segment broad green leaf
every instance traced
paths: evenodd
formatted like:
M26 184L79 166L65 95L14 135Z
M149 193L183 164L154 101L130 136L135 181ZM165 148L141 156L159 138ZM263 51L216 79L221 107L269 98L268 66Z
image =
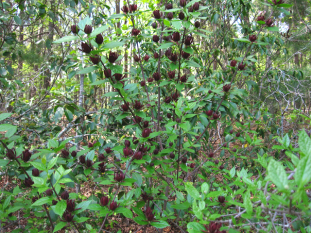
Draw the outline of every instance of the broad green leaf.
M133 214L131 210L123 207L118 207L115 212L118 213L122 213L125 217L133 219L131 218L133 218Z
M78 36L74 36L70 35L72 36L66 36L59 39L53 42L54 43L58 43L67 42L75 40L79 38Z
M12 126L14 127L9 128L5 134L5 137L9 138L15 134L17 130L17 126Z
M271 180L278 188L281 191L289 188L288 183L287 176L285 170L283 166L280 162L278 162L273 159L271 159L267 169L268 170L268 174Z
M16 126L9 124L1 124L0 127L0 132L3 131L8 131L8 130L16 128Z
M246 38L235 38L236 40L241 42L250 43L250 40Z
M185 188L188 194L195 199L200 199L200 195L196 188L193 186L191 182L185 182Z
M62 216L66 209L67 205L66 201L65 200L61 200L60 202L59 200L54 209L54 212L60 216Z
M8 160L0 159L0 167L6 166L10 161L11 160Z
M268 27L266 28L270 31L274 31L278 32L279 30L279 28L275 26L273 27Z
M109 49L117 47L122 46L126 43L122 42L109 42L111 43L104 44L103 48L108 48Z
M186 201L187 202L184 202L180 204L176 204L171 206L171 208L177 209L180 210L187 209L192 205L190 203Z
M67 224L67 222L59 222L55 227L53 233L58 231L65 227Z
M188 61L186 62L189 67L196 67L200 68L202 66L200 65L199 64L195 62L190 60L191 61Z
M22 20L16 15L13 17L15 22L17 23L15 24L22 25Z
M278 7L280 7L289 8L293 6L293 4L289 4L281 3L283 4L279 4Z
M165 49L170 47L174 44L170 42L169 43L165 43L161 45L161 46L157 48L157 50L164 49Z
M243 202L245 207L248 214L252 214L253 210L252 202L251 201L250 197L250 193L248 190L244 196L244 200Z
M97 28L92 32L90 36L93 37L107 30L109 26L110 25L106 25L102 26L98 28Z
M13 114L11 113L3 113L1 114L0 115L0 121L1 121L11 116Z
M294 176L296 183L299 187L300 188L304 186L306 184L311 180L311 155L307 155L309 156L306 156L299 161L296 172Z
M83 69L78 71L77 74L85 74L90 73L94 71L99 67L96 66L89 66L91 67L87 67Z
M202 182L201 189L202 193L207 194L209 192L209 188L210 188L208 183L204 182L203 184Z
M32 204L32 206L42 206L42 205L47 203L51 200L50 199L49 197L43 197L37 200L37 201Z
M163 220L160 220L156 222L150 222L150 226L151 225L155 227L160 229L170 226L167 222Z
M58 157L59 156L55 157L49 161L47 169L49 170L50 169L56 164Z
M299 146L299 148L304 155L309 156L311 155L311 140L307 133L303 130L301 132L300 130L298 142Z
M107 81L103 80L98 80L94 82L89 85L100 85L105 83Z

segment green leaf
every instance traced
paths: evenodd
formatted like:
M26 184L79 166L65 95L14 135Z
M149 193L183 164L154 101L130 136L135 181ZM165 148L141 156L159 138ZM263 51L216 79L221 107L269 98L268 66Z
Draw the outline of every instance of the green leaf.
M89 85L100 85L105 83L107 81L103 80L98 80L94 82Z
M299 146L299 148L303 154L307 156L311 155L311 140L307 133L303 130L301 132L300 130L298 142Z
M89 66L91 67L87 67L83 69L78 71L77 74L85 74L90 73L94 71L99 67L96 66Z
M123 207L118 207L115 212L118 213L122 213L125 217L133 219L131 218L133 218L133 214L131 210Z
M154 227L162 229L163 228L170 226L167 222L163 220L160 220L156 222L151 222L150 225L154 226Z
M46 168L42 163L38 162L30 162L34 167L40 170L46 170Z
M296 183L299 187L300 188L304 186L306 184L311 180L311 155L307 155L309 156L306 156L299 161L296 172L294 176Z
M79 38L79 36L66 36L64 37L63 37L53 42L54 43L58 43L67 42L75 40Z
M282 3L284 4L279 4L278 7L280 7L289 8L293 6L293 4L288 4Z
M190 203L186 201L187 202L184 202L180 204L172 205L171 207L175 209L181 210L186 209L187 209L192 205Z
M126 43L122 42L109 42L111 43L104 44L103 48L108 48L109 49L117 47L122 46Z
M268 27L266 28L270 31L274 31L278 32L279 30L279 28L275 26L273 27Z
M245 207L248 214L252 214L253 210L252 202L251 201L250 197L250 193L248 190L244 196L244 200L243 202Z
M53 233L58 231L65 227L67 224L67 222L59 222L55 227Z
M98 204L92 204L88 206L87 209L96 211L98 210L102 210L105 208Z
M203 184L202 182L201 189L202 193L207 194L209 192L209 188L210 188L208 183L204 182Z
M48 203L46 202L50 201L50 198L48 197L43 197L37 200L37 201L32 204L32 206L43 206L41 205Z
M268 174L271 180L278 188L281 191L289 188L288 183L287 176L285 170L283 166L280 162L278 162L273 159L271 159L267 169L268 170Z
M161 45L161 46L157 48L157 50L164 49L165 49L170 47L174 44L170 42L169 43L165 43Z
M200 230L206 230L206 229L202 224L195 222L191 222L187 224L187 229L190 230L195 230L197 232L203 232Z
M20 18L16 15L13 17L15 22L17 23L15 24L22 25L22 22Z
M236 40L241 42L250 43L249 39L243 38L236 38Z
M62 216L66 209L67 205L66 201L65 200L61 200L60 202L59 200L54 209L54 212L60 216Z
M285 151L285 154L289 157L291 158L292 163L296 166L297 166L299 162L299 158L295 155L288 151Z
M193 186L191 182L185 182L185 188L188 194L195 199L200 199L200 195L199 193L194 186Z
M8 131L8 130L16 128L17 127L10 124L1 124L0 127L0 132L3 131Z
M235 174L236 171L234 166L230 171L229 173L231 178L232 178L236 175Z
M78 212L77 213L83 212L84 210L88 208L88 207L91 203L93 201L82 201L84 202L80 202L76 207L76 209L80 209L76 211Z
M109 26L110 25L106 25L102 26L98 28L97 28L92 32L90 36L93 37L107 30Z
M11 160L8 160L0 159L0 167L6 166L10 161Z
M11 116L13 114L11 113L3 113L1 114L0 115L0 121L1 121Z
M17 126L12 126L14 127L9 128L5 134L5 137L9 138L14 135L17 130Z
M4 202L3 205L2 209L4 210L7 206L9 206L11 199L11 195L9 195Z
M189 67L196 67L200 68L202 66L200 65L199 64L195 62L190 60L191 61L188 61L186 62Z

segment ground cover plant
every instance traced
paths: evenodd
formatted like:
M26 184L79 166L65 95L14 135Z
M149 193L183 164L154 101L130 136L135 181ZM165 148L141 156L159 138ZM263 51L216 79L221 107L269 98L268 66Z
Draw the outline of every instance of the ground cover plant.
M149 2L118 2L115 14L106 14L90 3L70 1L63 3L80 18L66 25L58 23L65 30L61 35L48 37L44 45L40 41L29 46L46 46L48 68L41 73L40 91L34 91L30 86L28 99L23 95L25 79L18 80L15 71L21 68L14 65L18 42L12 33L4 32L2 47L6 54L2 62L0 83L4 91L0 93L4 104L0 114L0 171L6 184L1 187L0 208L0 229L5 232L186 232L194 233L253 232L310 232L310 200L311 158L309 81L308 70L293 69L278 63L280 52L287 53L291 49L286 40L290 38L289 31L280 34L280 20L294 15L292 9L297 6L278 0L268 1L257 5L251 1L217 1L181 0L155 3ZM57 22L68 16L64 13L57 16L56 4L52 2L49 9L44 3L17 2L19 10L38 19L50 16L49 28L53 31ZM16 16L9 3L2 5L2 13L15 24L22 25L21 14ZM310 31L308 22L300 15L302 27ZM88 191L82 190L87 185Z

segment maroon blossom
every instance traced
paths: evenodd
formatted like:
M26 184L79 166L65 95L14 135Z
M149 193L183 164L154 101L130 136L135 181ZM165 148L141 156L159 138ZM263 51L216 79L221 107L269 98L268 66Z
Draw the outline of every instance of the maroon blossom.
M174 32L171 37L173 41L178 42L180 39L180 33L178 32Z
M72 25L71 27L71 31L73 34L77 34L79 31L79 29L77 25Z
M244 69L246 65L242 63L241 62L238 66L239 71L240 70L244 70Z
M150 57L150 56L146 54L144 57L144 59L147 63L148 61Z
M182 51L182 56L184 59L188 59L189 58L191 54L186 52Z
M114 210L118 207L117 203L113 201L113 202L110 203L109 209L113 211Z
M102 206L106 206L109 202L109 201L108 197L104 196L100 198L100 203Z
M130 104L126 103L122 105L121 106L122 110L124 111L128 111L129 109L129 105Z
M184 75L180 77L180 81L183 82L187 82L187 78L186 75Z
M152 132L151 129L147 128L143 130L142 133L142 137L147 138L145 137L149 137L150 133Z
M95 42L98 44L102 44L103 42L103 36L100 34L98 34L95 39Z
M237 63L237 61L236 60L232 60L230 63L231 68L232 67L235 67Z
M185 18L185 14L182 12L181 11L178 15L179 19L182 20Z
M185 43L184 41L185 45L189 46L193 43L193 39L194 40L192 36L187 36L185 39Z
M85 25L84 32L87 34L91 34L92 30L92 26L88 25Z
M135 151L133 158L134 156L134 159L138 160L142 159L143 154L142 153L141 151L137 151L136 153Z
M159 81L161 77L160 73L157 72L153 74L153 77L155 81Z
M161 12L159 10L155 10L154 12L153 10L153 14L154 18L159 19L161 18Z
M27 149L23 151L22 154L22 160L25 162L29 161L31 157L31 154L28 149Z
M114 63L118 58L119 54L118 56L117 52L112 52L110 51L108 60L109 60L110 63Z
M116 172L114 173L114 177L115 181L120 182L121 182L125 179L125 175L122 171L120 172Z
M223 90L224 92L228 92L230 90L231 86L230 84L227 84L223 86Z
M110 147L106 147L108 148L105 148L106 153L109 154L113 152Z
M159 36L155 35L153 35L153 41L156 43L158 43L160 39Z
M129 9L126 5L121 8L121 10L125 13L123 14L127 14L129 11Z
M250 34L249 39L251 42L255 42L257 38L257 36L255 35L251 35Z
M132 13L136 11L137 9L137 4L130 4L129 7L130 13Z
M175 77L175 71L168 71L168 76L170 79L174 79Z
M92 51L92 46L88 44L85 42L81 42L81 49L78 49L81 51L88 54Z
M106 78L110 78L111 76L111 70L109 69L105 69L104 72L104 74Z
M101 57L98 55L93 55L89 57L91 58L90 59L92 63L96 65L97 64L101 61Z
M132 35L134 36L138 36L140 34L140 30L136 29L132 29Z

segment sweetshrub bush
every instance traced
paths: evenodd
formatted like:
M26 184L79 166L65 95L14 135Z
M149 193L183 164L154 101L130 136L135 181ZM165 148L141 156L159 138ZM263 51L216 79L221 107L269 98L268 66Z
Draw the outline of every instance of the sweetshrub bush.
M71 104L65 114L72 122L67 123L69 129L78 118L83 128L76 131L81 137L74 142L72 138L59 139L64 132L53 135L39 146L27 144L21 135L21 129L14 124L17 119L9 113L0 114L1 128L1 165L3 173L17 182L12 190L2 189L0 209L0 218L2 226L18 220L21 211L24 218L36 216L28 219L25 229L19 229L14 232L54 232L63 229L85 232L101 232L114 223L110 216L119 215L125 219L132 219L143 228L150 225L159 230L168 227L183 232L291 232L295 231L310 232L310 199L311 159L311 139L303 129L298 135L277 136L264 131L256 131L256 127L264 128L269 122L269 113L262 110L264 114L249 109L247 90L237 88L236 83L251 74L256 68L255 54L264 58L266 46L275 46L267 39L270 31L276 31L274 13L291 6L280 1L269 2L270 13L262 13L254 18L251 27L240 32L245 36L234 35L224 28L251 7L249 3L240 9L235 9L230 0L223 11L230 20L224 18L216 35L212 34L204 27L203 20L211 14L210 23L215 25L220 15L210 11L210 2L181 0L177 3L169 3L160 8L152 6L146 12L134 4L123 5L122 14L112 15L103 26L95 26L89 17L70 27L72 34L59 39L54 44L70 42L78 46L86 62L83 69L79 60L74 71L71 64L63 68L67 72L89 75L92 86L112 85L113 91L105 94L109 99L109 108L90 114L80 107ZM126 73L123 69L124 58L118 48L131 45L134 51L134 63ZM120 21L125 22L122 36L119 27L112 41L108 41L108 26ZM200 52L199 43L213 43L213 39L219 48ZM83 183L93 184L91 195L83 194L80 188ZM98 134L86 143L81 144L85 133ZM147 23L138 20L142 12L148 15ZM222 65L222 71L210 68L214 63ZM121 232L118 226L114 225L112 232ZM225 64L221 64L219 57L225 58ZM268 137L269 146L264 141L264 137ZM46 113L47 122L51 120ZM70 57L77 61L79 57Z

